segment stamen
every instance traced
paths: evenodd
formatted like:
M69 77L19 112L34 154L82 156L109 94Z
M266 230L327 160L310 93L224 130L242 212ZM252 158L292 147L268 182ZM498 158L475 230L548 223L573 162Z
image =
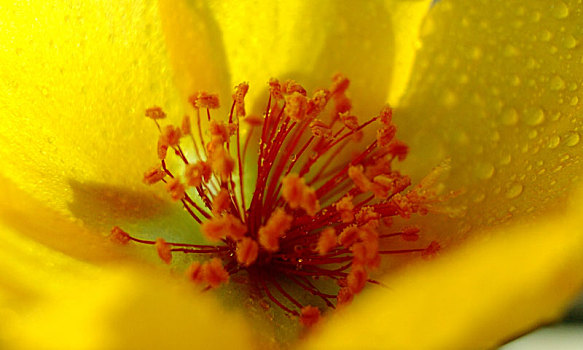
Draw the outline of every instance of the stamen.
M252 239L248 237L244 237L242 240L237 243L237 248L236 252L237 258L238 263L244 266L249 266L253 264L256 260L259 252L259 247L257 243Z
M155 246L157 250L157 252L161 260L165 262L166 264L170 264L172 259L171 246L162 238L157 238L155 242Z
M147 108L145 116L153 120L160 133L156 147L160 164L144 172L143 183L150 185L164 182L171 200L180 201L185 211L195 220L208 244L193 244L167 241L161 237L151 240L134 237L116 226L110 233L111 241L124 245L131 242L154 246L163 263L170 264L174 253L206 255L204 259L192 262L185 272L188 279L207 290L227 283L232 275L246 272L232 281L238 283L242 280L265 298L259 303L275 305L307 327L316 324L323 310L348 304L368 283L379 284L368 276L380 265L381 256L403 254L432 258L442 249L435 240L424 247L418 247L421 230L414 226L393 230L393 217L409 218L414 214L446 211L438 206L446 199L437 195L436 181L448 168L447 162L437 168L410 190L411 180L393 169L393 161L403 161L409 152L407 145L397 139L392 109L387 105L375 116L361 123L352 111L352 102L348 95L349 79L338 73L329 88L316 90L310 98L302 85L290 80L282 83L275 79L269 80L269 97L263 115L248 114L244 102L250 86L244 82L234 88L229 118L213 119L211 111L220 107L218 95L202 91L190 96L189 101L194 109L194 123L187 114L182 119L180 126L160 125L166 114L160 107ZM249 164L257 164L255 185L251 192L243 186ZM333 281L336 287L334 292L322 292L314 281L321 278ZM370 128L377 127L375 139L360 145L365 130ZM182 168L179 174L168 158L176 156ZM307 294L299 298L289 290L290 284ZM256 142L259 146L255 160L247 149ZM354 155L347 161L343 161L346 150L353 150ZM183 144L183 136L188 136L192 143ZM201 108L209 123L201 121ZM315 301L310 305L304 302L309 296Z
M204 264L202 268L203 276L205 282L212 288L216 288L220 285L228 282L229 278L229 274L224 268L220 259L214 257L212 260Z
M301 310L300 322L305 326L309 327L315 324L319 321L320 317L320 310L317 308L309 305L304 307Z

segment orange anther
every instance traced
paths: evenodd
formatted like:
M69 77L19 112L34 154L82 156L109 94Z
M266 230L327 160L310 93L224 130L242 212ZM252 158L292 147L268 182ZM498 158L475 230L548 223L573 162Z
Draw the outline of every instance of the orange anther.
M387 105L383 107L379 114L380 121L385 125L390 125L392 122L392 112L393 114L392 108L388 105Z
M396 133L396 127L393 125L389 125L381 128L377 130L377 142L380 147L385 147L385 148L389 147Z
M186 115L185 114L182 120L181 128L180 128L182 135L190 135L192 132L190 116Z
M404 228L400 236L403 240L408 241L416 241L419 239L419 235L420 229L417 227Z
M304 326L309 327L315 324L319 321L320 317L320 310L317 308L309 305L304 307L301 310L300 321Z
M208 164L204 162L200 161L199 162L187 164L185 170L186 185L190 186L197 187L201 185L203 181L206 182L209 180L212 173L212 170Z
M317 250L320 255L324 255L336 247L337 243L337 237L334 228L328 227L323 230L320 234L317 245Z
M175 201L182 200L185 196L185 187L177 178L173 178L167 181L166 187L167 191L171 194L171 199Z
M258 231L259 244L266 250L272 252L279 250L279 240L291 226L293 219L293 217L289 215L281 208L277 208L271 215L264 226L260 227Z
M145 116L154 120L167 118L166 117L166 115L164 112L161 107L156 106L146 109L145 114Z
M217 142L222 143L226 142L231 134L231 133L230 129L226 123L213 120L212 119L209 126L209 130L212 138Z
M192 281L197 284L201 284L203 281L202 265L197 260L190 265L186 271L186 276Z
M360 228L354 225L350 225L343 230L338 237L338 244L345 247L349 247L359 238L360 232Z
M129 234L117 226L115 226L111 231L109 237L109 239L113 242L118 244L125 245L129 243L130 239L131 239Z
M164 160L166 158L168 147L168 145L165 140L160 137L158 140L157 149L157 153L158 157L160 160Z
M161 169L158 167L153 167L144 173L143 180L144 183L150 185L154 184L162 180L166 175L165 171Z
M155 242L155 245L159 258L167 264L170 264L172 259L171 245L166 242L163 238L157 238Z
M355 130L359 128L358 120L356 116L352 115L347 112L343 113L339 115L344 125L348 128L352 130Z
M264 120L263 118L257 115L250 115L245 118L242 120L251 126L255 127L263 124Z
M189 98L189 102L193 105L194 108L201 108L216 109L220 107L219 98L217 94L210 94L206 92L200 92L197 94L193 95Z
M219 286L223 283L227 283L229 279L229 274L224 268L220 259L218 258L214 258L203 265L203 276L206 283L208 283L211 288L215 288Z
M271 96L275 99L278 100L282 99L283 97L282 87L280 83L277 79L272 78L269 82L269 88Z
M335 95L333 101L334 99L334 110L337 115L350 111L352 107L352 103L350 99L343 94L339 95Z
M363 206L356 215L356 220L358 224L365 224L373 222L380 219L380 214L376 212L375 213L374 207L368 206Z
M315 190L305 184L305 181L296 174L290 174L282 179L282 195L285 200L292 209L300 207L305 210L308 215L313 216L320 210L320 205Z
M337 297L337 306L339 306L348 305L353 299L354 295L348 287L344 287L339 290Z
M429 259L435 257L440 250L441 248L440 244L436 241L432 241L426 249L421 254L424 259Z
M320 120L316 119L314 119L310 124L310 128L312 132L313 135L317 137L321 137L325 139L329 139L331 137L332 133L331 128L326 124Z
M388 149L389 153L390 154L395 157L400 161L403 161L406 157L408 153L409 149L407 145L399 140L395 140L389 145Z
M351 165L348 170L348 174L350 178L351 178L358 189L363 192L370 190L371 186L371 181L367 178L363 172L363 168L362 165L353 166Z
M224 188L222 188L217 195L215 195L212 201L212 212L215 216L229 209L231 204L231 200L230 195L228 190Z
M360 266L353 266L350 272L347 277L347 285L350 290L353 294L358 294L363 289L366 284L368 276L366 271L364 267Z
M257 242L252 239L253 238L245 237L237 243L236 254L237 259L238 263L244 266L249 266L254 263L257 258L259 249Z
M350 195L346 195L341 199L334 205L337 211L340 213L342 222L349 223L353 221L355 217L354 214L354 206L352 202L353 197Z
M297 209L300 205L302 200L302 196L305 185L304 180L297 175L292 173L288 175L282 179L282 195L285 200L292 209Z
M298 121L304 119L307 109L307 101L306 96L298 92L294 92L290 95L287 95L285 98L286 103L285 108L285 115L293 120Z
M336 73L332 78L332 85L329 91L333 94L343 94L347 89L350 83L349 79L347 78L343 75L339 73Z
M206 238L211 241L217 241L223 238L228 237L238 240L242 238L247 231L247 227L237 218L230 214L225 214L222 216L212 218L201 225L201 229Z
M286 80L282 85L282 91L286 94L290 95L296 93L298 93L304 96L306 96L307 92L302 86L293 80Z
M236 87L235 92L232 97L235 103L235 116L240 117L246 116L244 99L248 91L249 87L248 83L241 83Z
M172 125L167 125L162 129L162 133L160 137L161 142L171 147L175 147L179 145L180 137L182 136L180 128L176 127Z
M307 115L316 116L322 112L327 104L329 93L327 90L319 90L314 93L312 98L308 100L307 105Z
M224 181L228 180L228 179L234 168L234 164L235 164L233 159L224 148L221 147L217 149L212 153L211 162L211 167L216 174Z
M306 186L303 192L300 206L305 210L308 215L313 216L320 210L320 206L315 190Z

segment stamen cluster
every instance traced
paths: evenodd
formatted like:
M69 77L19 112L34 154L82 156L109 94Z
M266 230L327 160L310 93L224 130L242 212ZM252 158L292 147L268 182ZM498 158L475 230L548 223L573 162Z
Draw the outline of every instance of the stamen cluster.
M395 137L396 128L392 120L392 109L386 105L377 115L362 123L352 113L352 103L346 94L350 81L342 75L335 75L329 89L316 90L310 97L302 86L292 81L280 82L274 79L269 82L269 98L263 116L246 115L245 99L249 86L245 83L236 86L228 120L211 118L211 111L220 107L218 96L205 92L196 93L189 100L194 109L195 117L185 116L180 126L167 125L162 127L158 122L167 116L160 107L146 109L146 116L155 122L160 132L156 151L161 163L145 172L143 180L148 185L164 182L172 200L179 201L198 224L209 244L170 243L160 237L154 241L139 239L116 227L112 231L112 238L123 245L131 241L155 246L161 259L170 265L173 253L198 254L209 258L194 261L186 273L193 282L213 289L229 281L230 276L241 274L254 289L288 314L299 318L304 325L311 325L319 319L321 309L301 302L283 287L292 284L319 299L330 308L349 303L368 283L377 283L369 278L370 272L379 266L382 255L416 253L429 258L439 250L439 243L431 242L428 246L405 249L380 249L396 239L405 243L418 241L420 229L414 226L392 231L392 217L408 218L415 213L425 214L438 199L433 188L437 174L433 173L418 185L406 192L411 183L410 178L392 169L393 161L405 159L409 148ZM321 292L314 282L322 277L336 282L337 291L333 294ZM184 171L176 175L166 164L171 152L184 164ZM251 192L242 183L252 166L257 169L255 185ZM377 124L376 140L362 143L364 129ZM258 139L259 147L254 158L248 151L253 139ZM194 155L189 158L183 148L186 137ZM349 149L356 150L345 162L341 159Z

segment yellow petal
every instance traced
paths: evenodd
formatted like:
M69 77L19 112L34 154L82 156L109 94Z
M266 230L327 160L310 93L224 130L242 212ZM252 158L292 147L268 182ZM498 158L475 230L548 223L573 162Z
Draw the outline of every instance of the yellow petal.
M384 103L391 85L403 84L406 80L402 77L409 69L398 70L394 65L396 61L405 67L413 51L411 36L415 36L419 23L429 6L429 1L389 1L385 3L374 1L345 2L331 1L299 2L275 2L266 0L253 2L227 1L210 2L209 6L222 36L215 39L222 42L233 85L242 81L250 81L251 85L249 102L261 104L255 108L262 108L263 100L255 101L266 87L266 82L272 77L283 79L293 78L310 89L328 87L331 75L340 71L352 79L351 94L355 101L355 107L366 114L378 112L379 106ZM208 10L200 8L193 16Z
M583 65L581 50L583 11L578 1L481 1L443 0L433 7L422 29L422 46L417 56L408 92L395 116L400 128L400 135L412 146L407 170L418 176L426 174L432 166L447 158L452 158L452 171L446 185L450 189L466 190L458 199L458 205L467 207L467 216L440 230L453 233L502 222L509 218L539 212L560 203L582 171L581 117L583 105L582 87Z
M195 344L203 344L210 348L221 349L227 347L250 348L251 334L240 317L224 311L210 294L201 295L173 278L169 278L166 271L152 271L152 265L144 268L124 257L121 250L94 233L44 207L13 186L8 186L9 181L2 178L0 190L3 196L0 202L0 284L0 348L33 349L42 344L42 348L53 349L73 348L79 349L130 348L190 348ZM220 336L224 328L229 329L229 337Z
M114 269L103 269L88 278L60 274L53 276L68 281L73 278L75 283L68 283L60 288L58 295L49 295L32 306L13 314L3 328L6 348L35 349L41 344L43 349L100 349L157 348L190 349L197 346L213 349L235 348L250 349L252 334L247 328L242 317L224 311L210 294L202 295L159 275L151 279L145 271L125 268L120 270L119 266Z
M169 1L159 0L160 14L165 35L167 49L176 74L175 80L180 89L184 99L199 91L205 91L213 93L219 93L223 107L230 104L230 92L232 88L229 78L229 73L225 55L225 51L221 37L220 29L207 4L199 1Z
M178 118L182 117L182 100L172 82L162 29L156 4L151 2L131 2L111 4L101 2L74 4L64 1L47 3L16 3L2 7L0 18L0 41L6 44L0 55L0 103L1 107L0 142L1 173L58 211L70 212L67 204L75 199L74 186L99 186L105 184L131 190L144 188L140 182L143 171L156 162L155 151L157 132L154 125L143 116L145 108L158 104Z
M307 345L307 349L332 348L394 348L437 349L492 348L535 327L558 318L569 302L583 286L583 223L581 214L582 196L567 215L559 215L532 223L489 232L456 250L445 253L434 261L414 265L382 280L387 287L371 288L359 298L354 305L333 317Z

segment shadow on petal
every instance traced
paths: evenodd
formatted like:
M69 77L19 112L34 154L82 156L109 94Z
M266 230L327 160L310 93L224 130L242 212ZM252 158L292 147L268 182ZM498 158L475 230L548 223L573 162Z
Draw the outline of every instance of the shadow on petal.
M80 219L86 226L106 234L115 226L120 226L137 237L146 238L164 237L169 241L196 242L203 237L197 233L199 225L182 209L180 202L174 203L152 191L147 189L135 190L124 187L92 182L83 183L75 180L70 180L69 184L73 193L73 198L69 205L69 210L75 218Z

